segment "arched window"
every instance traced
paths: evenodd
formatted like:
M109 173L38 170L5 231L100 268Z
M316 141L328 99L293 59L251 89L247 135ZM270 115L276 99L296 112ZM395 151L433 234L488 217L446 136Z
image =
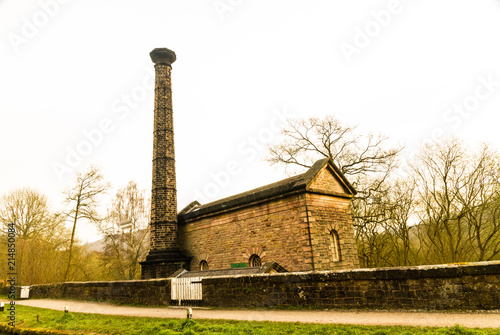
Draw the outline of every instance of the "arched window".
M249 267L260 267L262 265L261 262L261 258L256 254L252 254L249 259Z
M335 262L340 261L341 259L340 249L339 236L336 230L331 230L329 235L330 239L330 246L332 254L332 260Z
M206 260L202 260L200 263L200 269L201 271L205 271L209 270L208 262Z

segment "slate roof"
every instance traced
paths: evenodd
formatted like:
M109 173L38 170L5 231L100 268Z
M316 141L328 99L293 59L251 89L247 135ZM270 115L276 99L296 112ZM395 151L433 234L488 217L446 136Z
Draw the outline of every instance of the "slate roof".
M347 192L353 195L357 193L353 187L331 160L327 158L316 161L309 170L302 174L295 176L270 184L245 192L202 205L195 200L187 206L178 214L178 223L204 215L236 207L247 205L254 202L272 198L277 196L301 192L306 190L307 185L326 164L329 164L334 170Z
M231 276L242 275L246 275L259 274L281 272L289 272L275 262L268 262L261 265L263 266L257 267L233 268L225 269L210 270L200 271L193 271L181 270L173 274L172 277L179 278L204 277L202 278L211 277Z

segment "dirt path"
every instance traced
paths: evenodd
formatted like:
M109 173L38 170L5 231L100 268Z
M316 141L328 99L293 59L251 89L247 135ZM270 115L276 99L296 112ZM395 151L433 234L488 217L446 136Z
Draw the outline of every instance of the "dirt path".
M475 328L500 328L500 312L474 312L470 313L440 312L414 312L392 311L320 311L270 310L229 310L193 308L193 319L223 319L257 321L301 322L308 323L325 323L371 325L392 325L440 327L451 327L457 324L464 327ZM168 318L186 318L186 308L164 307L142 307L122 306L106 303L45 299L27 300L19 301L15 304L59 310L63 310L66 305L70 311L114 315L137 316Z

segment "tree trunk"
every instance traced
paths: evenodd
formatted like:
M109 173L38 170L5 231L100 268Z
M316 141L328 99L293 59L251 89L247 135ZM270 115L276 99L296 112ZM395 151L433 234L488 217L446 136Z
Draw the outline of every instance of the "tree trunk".
M67 267L65 273L63 280L64 282L67 280L71 264L72 256L72 252L76 227L78 216L80 204L80 199L78 199L75 211L74 220L72 231L71 239L70 241L69 254Z

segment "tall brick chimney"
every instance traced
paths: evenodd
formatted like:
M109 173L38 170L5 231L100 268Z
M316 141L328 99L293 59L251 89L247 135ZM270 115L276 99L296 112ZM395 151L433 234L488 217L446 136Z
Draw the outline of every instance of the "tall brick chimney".
M178 247L177 208L174 140L171 77L171 64L177 59L174 52L165 48L156 48L150 54L152 60L155 64L155 91L153 157L151 212L150 233L150 251L145 261L141 262L143 279L160 278L167 277L178 269L188 267L190 258L183 255Z

